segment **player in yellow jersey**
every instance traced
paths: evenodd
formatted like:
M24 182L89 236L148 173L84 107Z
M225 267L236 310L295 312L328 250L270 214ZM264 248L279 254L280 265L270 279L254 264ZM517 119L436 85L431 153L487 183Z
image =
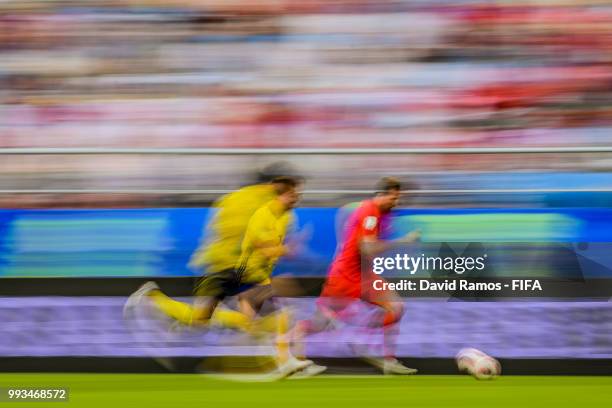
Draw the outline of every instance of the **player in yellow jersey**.
M295 177L295 170L285 162L277 162L266 167L257 175L257 183L242 188L220 198L213 206L213 216L205 231L205 240L195 252L190 262L191 267L206 271L206 273L214 273L234 268L240 256L242 240L249 220L256 210L266 203L275 198L282 185L274 181L283 177Z
M207 238L191 257L190 266L198 269L202 269L209 273L214 273L234 268L240 256L242 240L249 220L258 208L276 197L278 190L282 186L273 180L270 182L260 183L242 188L219 199L214 205L212 210L214 214L205 232Z
M284 241L293 219L293 210L299 199L298 182L294 177L281 177L273 178L271 185L276 197L257 209L248 220L246 227L240 228L239 217L250 210L253 203L249 199L260 199L267 186L255 186L241 190L221 200L221 207L211 224L214 239L194 256L193 263L208 266L208 272L198 283L195 290L196 300L193 305L171 299L161 292L155 283L149 282L132 295L126 305L126 310L136 306L144 298L150 300L157 309L182 324L193 326L205 326L212 323L249 332L254 330L277 331L278 373L281 377L292 374L314 364L308 360L297 360L291 355L286 337L290 316L282 310L264 318L258 318L257 314L265 302L272 298L271 273L278 259L293 250ZM216 307L225 297L239 295L240 312ZM241 212L238 207L243 200L247 201L247 207ZM263 190L257 194L251 195L259 189ZM316 366L318 372L325 368ZM240 246L235 248L238 241Z

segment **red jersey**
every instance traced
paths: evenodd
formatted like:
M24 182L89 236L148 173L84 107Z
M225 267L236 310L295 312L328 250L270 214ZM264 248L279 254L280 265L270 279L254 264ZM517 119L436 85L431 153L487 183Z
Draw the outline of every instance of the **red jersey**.
M361 281L361 257L360 244L364 237L379 237L381 226L381 219L382 215L379 209L372 200L366 200L354 211L347 222L340 250L336 256L331 266L329 274L329 279L342 279L357 283Z

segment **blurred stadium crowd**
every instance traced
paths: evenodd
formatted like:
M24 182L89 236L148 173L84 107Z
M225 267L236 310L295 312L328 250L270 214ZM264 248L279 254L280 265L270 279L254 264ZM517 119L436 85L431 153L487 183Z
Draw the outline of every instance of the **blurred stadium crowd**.
M612 4L603 0L83 0L0 0L0 147L117 148L300 148L612 146ZM232 189L248 181L247 172L275 158L258 155L9 155L0 155L0 207L151 205L204 205L217 196L212 190ZM307 176L307 190L364 190L382 174L411 176L421 189L553 189L557 188L610 189L612 154L608 153L549 154L287 156ZM534 206L546 204L538 194L480 196L422 195L416 201L421 205L528 204ZM33 194L37 190L162 190L155 194ZM306 195L307 204L338 203L342 193ZM167 194L166 189L211 190L210 194Z

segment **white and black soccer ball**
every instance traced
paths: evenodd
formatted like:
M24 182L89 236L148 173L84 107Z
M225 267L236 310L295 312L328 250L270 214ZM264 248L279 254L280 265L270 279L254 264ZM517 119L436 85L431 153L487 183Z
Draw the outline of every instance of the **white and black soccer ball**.
M501 366L499 361L483 352L474 348L464 348L459 351L456 356L456 361L459 371L468 373L480 380L491 379L501 375Z

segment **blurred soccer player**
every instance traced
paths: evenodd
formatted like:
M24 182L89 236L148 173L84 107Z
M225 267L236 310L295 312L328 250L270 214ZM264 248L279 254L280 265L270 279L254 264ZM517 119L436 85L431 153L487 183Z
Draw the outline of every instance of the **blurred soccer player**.
M190 266L212 273L234 268L240 258L242 241L249 221L256 210L276 197L283 185L277 181L285 177L289 177L299 179L294 169L286 162L277 162L266 167L257 174L257 180L255 184L244 187L234 192L221 197L212 207L217 211L206 228L205 235L206 239L194 253L190 262Z
M357 351L364 359L382 370L385 374L414 374L417 370L404 366L394 355L395 338L398 330L398 324L403 315L403 303L394 291L374 291L372 287L373 280L382 278L373 274L370 269L362 270L362 259L369 259L399 244L414 243L419 237L419 233L415 230L399 240L387 241L381 239L381 224L392 209L398 205L401 188L400 181L387 177L378 182L376 193L372 199L364 201L350 216L346 224L344 235L331 267L320 298L317 302L318 309L314 317L310 320L299 322L293 332L294 340L298 341L296 347L301 347L300 340L309 333L322 331L338 322L366 326L372 328L382 328L384 341L383 358L373 357L364 352ZM367 321L360 321L362 314L356 316L353 307L359 300L377 310Z
M257 316L266 302L270 302L273 295L270 278L273 269L280 256L292 253L293 247L284 244L285 237L293 219L293 210L299 199L297 178L281 176L273 178L270 185L258 185L244 188L223 198L219 204L220 210L211 223L210 230L216 235L203 249L196 252L192 263L207 267L207 272L196 285L195 292L196 299L193 305L172 299L165 295L154 282L148 282L132 295L126 304L126 310L135 307L144 299L151 300L154 306L167 316L184 325L204 327L213 324L252 333L256 331L277 331L277 361L279 377L288 375L314 364L308 360L297 361L290 353L286 334L289 328L290 315L284 310L275 310L269 315L261 318ZM218 308L218 304L226 297L239 295L240 311ZM252 210L256 201L262 201L262 197L269 199L256 210ZM242 202L246 208L240 209ZM251 214L247 219L244 213Z

